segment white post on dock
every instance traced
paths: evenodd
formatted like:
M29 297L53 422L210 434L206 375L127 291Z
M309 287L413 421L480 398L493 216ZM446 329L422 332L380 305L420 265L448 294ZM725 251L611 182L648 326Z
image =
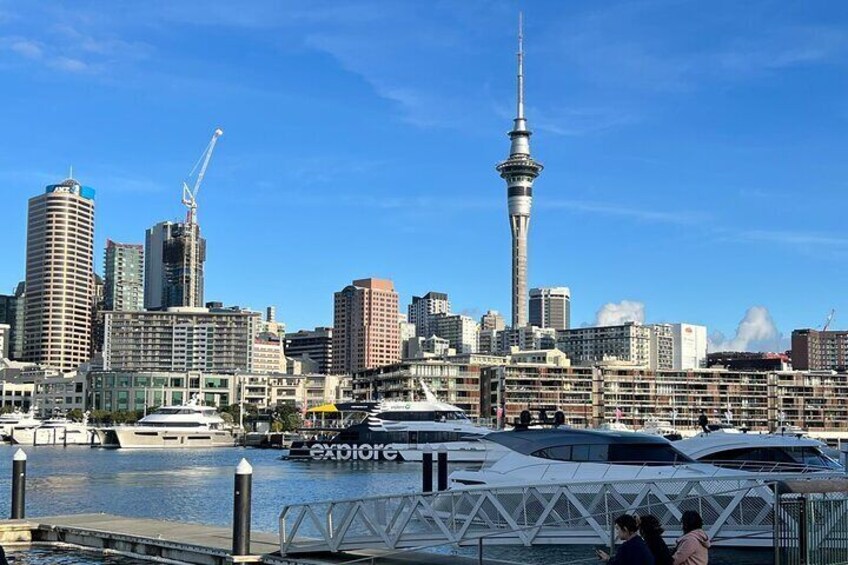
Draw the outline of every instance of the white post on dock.
M235 471L233 526L233 546L232 555L237 556L250 555L251 500L253 468L246 459L242 458Z
M25 452L19 448L15 453L13 457L12 474L11 513L11 519L23 519L25 515L26 467L27 457Z

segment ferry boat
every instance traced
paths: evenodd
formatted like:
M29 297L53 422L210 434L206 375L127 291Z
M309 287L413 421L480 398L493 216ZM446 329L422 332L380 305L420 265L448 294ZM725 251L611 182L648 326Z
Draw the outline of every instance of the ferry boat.
M447 450L448 461L470 463L483 461L487 448L478 440L493 430L472 423L460 408L437 400L431 390L422 382L425 400L421 401L390 400L379 402L355 403L344 403L316 408L320 411L333 410L339 412L360 410L360 416L350 425L339 431L323 430L331 435L327 440L315 439L293 443L286 458L294 460L333 461L421 461L425 449L431 449L434 453L441 449Z
M12 429L17 426L27 427L28 426L35 427L41 424L43 421L35 417L35 408L31 407L27 412L22 412L17 408L12 412L0 415L0 437L8 442L11 438Z
M96 431L101 445L105 447L136 448L191 448L232 447L237 443L238 435L235 429L227 425L214 408L202 405L196 396L183 405L162 407L138 421L136 425L101 428Z
M39 424L34 426L27 424L14 426L11 436L12 443L26 446L49 445L90 445L98 440L93 428L88 425L88 411L83 416L82 422L76 422L63 417L56 417L50 418Z
M681 451L696 460L725 468L739 469L751 472L786 473L844 473L842 465L824 453L827 446L820 441L794 433L747 433L733 427L723 427L708 432L702 432L692 437L675 442L675 446Z

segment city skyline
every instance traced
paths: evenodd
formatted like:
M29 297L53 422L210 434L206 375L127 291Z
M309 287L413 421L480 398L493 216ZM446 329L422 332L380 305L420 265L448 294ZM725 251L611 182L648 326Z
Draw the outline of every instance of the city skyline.
M17 79L3 101L22 110L10 116L0 164L7 213L0 234L4 241L0 280L6 293L24 278L25 200L64 178L67 165L74 164L80 182L99 191L95 251L98 274L106 238L140 244L150 224L180 218L179 183L195 158L198 141L219 124L229 130L201 196L201 222L210 248L206 277L207 298L258 308L274 303L291 330L332 324L332 293L352 278L392 278L405 306L412 297L436 288L450 294L455 310L479 318L488 308L510 313L509 233L504 221L502 184L490 170L503 155L504 131L514 99L515 3L427 11L407 3L377 11L364 2L359 14L327 3L313 8L253 6L237 19L222 6L190 25L186 7L164 10L158 30L130 23L131 13L93 13L86 4L71 13L56 5L0 7L0 64ZM646 320L699 322L732 338L739 320L750 310L748 345L778 339L767 333L773 315L785 342L794 327L819 327L831 307L848 317L848 303L841 293L848 242L839 231L844 198L839 191L846 172L839 149L844 143L843 83L837 78L845 57L844 11L789 8L774 14L763 4L729 11L764 16L688 46L683 34L700 26L718 26L727 13L650 38L652 6L576 4L571 10L540 2L525 12L531 111L536 130L534 151L547 166L543 190L534 203L529 286L570 286L574 326L646 313ZM213 81L209 63L186 74L184 81L205 86L187 95L172 87L155 94L169 76L165 58L198 62L194 50L222 29L230 33L212 51L232 54L219 62L225 78ZM707 10L660 3L666 23L701 17ZM397 65L422 42L429 47L418 59L423 82ZM462 156L439 165L450 174L417 174L414 167L439 162L446 152ZM35 12L67 43L34 33ZM58 122L74 130L77 143L49 136ZM632 19L630 34L605 50L599 46ZM396 25L377 45L368 30L388 22ZM166 32L195 31L195 41L165 41ZM333 247L332 233L343 233L346 254ZM640 64L618 68L628 48ZM86 88L87 100L55 85ZM471 45L475 33L493 37L486 45ZM437 41L436 19L445 19L445 36ZM152 81L121 81L129 71ZM252 231L232 230L234 221L250 223ZM257 59L234 54L252 48ZM563 45L590 47L571 54ZM420 34L396 33L405 24ZM269 39L284 29L282 45ZM366 143L350 143L365 131ZM344 99L333 91L349 87ZM305 116L291 116L291 104ZM31 105L47 108L41 117Z

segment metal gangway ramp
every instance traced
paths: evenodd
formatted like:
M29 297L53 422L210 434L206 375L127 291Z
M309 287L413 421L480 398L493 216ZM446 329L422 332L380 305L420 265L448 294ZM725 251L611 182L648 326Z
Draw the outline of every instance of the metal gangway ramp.
M285 506L280 516L280 550L283 555L375 549L400 550L450 544L473 545L485 540L486 545L510 544L527 546L544 544L609 545L614 541L614 518L623 513L653 514L661 521L669 538L681 535L680 518L685 510L697 510L703 518L706 531L716 545L773 548L777 482L804 476L785 474L753 478L713 477L697 480L665 479L645 479L553 484L549 483L514 487L479 487L430 493L413 493ZM782 520L793 520L787 514Z

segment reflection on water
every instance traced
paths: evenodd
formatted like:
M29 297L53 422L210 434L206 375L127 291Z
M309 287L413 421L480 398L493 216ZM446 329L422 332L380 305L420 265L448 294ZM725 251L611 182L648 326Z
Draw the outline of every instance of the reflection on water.
M108 556L97 553L80 551L75 548L44 548L39 547L8 551L7 555L14 565L129 565L138 564L137 560L116 556Z
M277 532L279 513L285 504L420 491L420 465L412 463L382 462L300 462L279 460L281 451L232 448L177 450L110 450L80 446L59 447L41 446L23 448L28 456L27 515L31 517L96 512L229 526L232 512L233 472L243 456L254 466L253 499L253 531ZM549 548L530 548L502 546L485 550L487 557L519 561L528 565L540 563L562 563L593 556L592 547ZM9 508L11 461L17 447L0 446L0 514ZM762 552L712 552L710 563L740 565L764 562ZM130 561L60 561L45 558L40 561L17 561L31 565L46 563L89 564L124 564ZM473 550L445 549L449 552L467 553Z

